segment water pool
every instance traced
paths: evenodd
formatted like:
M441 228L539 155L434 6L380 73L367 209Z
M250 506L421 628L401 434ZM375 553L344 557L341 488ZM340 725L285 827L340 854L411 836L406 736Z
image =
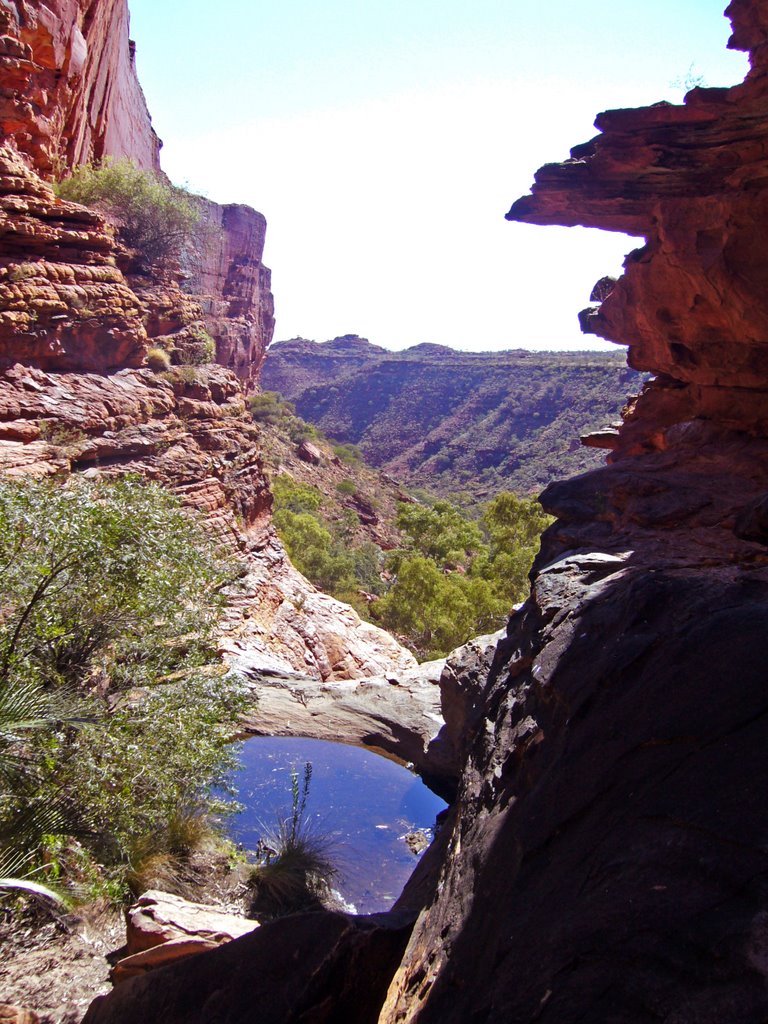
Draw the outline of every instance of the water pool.
M403 838L406 833L422 829L432 834L436 815L447 806L443 800L431 792L417 776L398 764L365 749L324 741L300 738L256 737L243 742L239 769L233 777L238 799L246 809L232 819L228 830L232 838L251 851L277 816L291 814L291 768L302 775L304 764L309 761L313 768L306 815L331 837L331 856L340 873L333 885L360 914L387 910L398 897L417 861Z

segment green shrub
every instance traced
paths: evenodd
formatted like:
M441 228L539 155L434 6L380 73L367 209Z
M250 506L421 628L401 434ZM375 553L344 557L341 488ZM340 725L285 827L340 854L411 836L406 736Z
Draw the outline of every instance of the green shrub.
M180 827L171 826L185 808L218 809L210 790L223 782L231 760L229 729L243 701L236 681L220 678L215 632L222 605L221 588L234 576L235 568L172 496L158 487L128 480L112 483L71 480L66 487L0 479L0 560L4 568L2 614L0 618L0 864L29 860L46 835L77 834L87 851L123 871L129 865L134 845L147 836L180 852Z
M514 602L523 599L528 589L528 574L538 548L541 531L552 521L534 499L520 498L511 492L502 492L483 508L480 522L471 520L455 506L441 499L430 506L401 504L396 521L406 538L406 547L389 555L386 563L396 578L387 593L371 607L374 618L387 628L399 634L419 657L440 657L476 635L500 629Z
M60 198L97 209L116 223L119 236L126 246L138 252L148 264L153 265L180 255L183 248L191 240L200 219L200 208L188 192L172 185L160 174L140 169L128 159L116 160L106 159L98 166L84 165L58 184L57 191Z
M216 345L214 340L201 323L196 322L187 326L184 330L174 337L173 361L178 364L198 366L211 363L215 360L216 352Z
M345 496L350 496L355 494L357 490L355 483L349 479L345 479L336 484L336 488L337 492Z
M338 444L333 446L334 453L341 462L351 465L359 465L363 460L363 456L361 450L356 445L348 443Z
M249 400L249 409L255 422L277 425L285 418L294 414L294 408L291 403L285 402L277 392L264 391L251 396Z
M289 474L279 474L272 482L271 487L274 499L274 508L276 512L286 510L294 513L315 512L320 508L323 502L323 495L316 487L295 481Z

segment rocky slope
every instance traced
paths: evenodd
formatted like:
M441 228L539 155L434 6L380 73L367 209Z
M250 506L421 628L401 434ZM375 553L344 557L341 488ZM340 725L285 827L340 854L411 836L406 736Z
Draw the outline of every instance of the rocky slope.
M629 256L626 273L600 307L584 317L596 330L628 345L631 365L655 371L616 439L609 466L547 489L543 503L559 518L546 536L528 601L512 619L487 676L481 674L462 711L466 759L452 818L422 862L418 899L409 890L394 913L350 926L333 917L295 917L208 955L191 968L181 964L127 985L88 1012L87 1022L251 1020L253 978L268 970L271 983L259 995L262 1021L507 1022L647 1024L761 1024L768 1016L765 901L768 714L764 669L768 658L768 515L765 208L768 203L768 1L734 0L727 11L735 26L731 45L751 50L752 70L743 86L692 92L685 103L600 115L601 134L562 163L541 169L532 195L515 204L509 216L539 223L585 224L643 235L646 245ZM301 951L288 972L275 965L274 951ZM402 958L403 928L419 912Z
M579 444L578 437L615 421L627 400L639 390L644 377L627 368L621 353L538 353L521 350L497 353L458 352L442 346L426 344L393 353L354 335L319 344L301 339L274 343L262 369L262 387L280 392L295 403L299 414L339 441L359 444L368 461L407 483L446 497L464 492L479 500L487 500L500 490L509 488L523 494L537 493L552 479L599 466L604 456Z

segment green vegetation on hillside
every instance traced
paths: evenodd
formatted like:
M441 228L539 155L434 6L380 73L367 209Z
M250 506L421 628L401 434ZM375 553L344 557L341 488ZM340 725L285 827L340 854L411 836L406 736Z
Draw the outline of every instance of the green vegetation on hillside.
M375 619L402 638L420 658L440 657L479 634L500 629L515 602L526 597L528 572L539 545L540 533L551 520L536 502L504 491L483 507L480 522L470 521L458 508L443 500L431 506L402 505L397 522L407 539L407 546L389 556L388 565L395 577L389 591L371 607Z
M83 885L118 897L133 879L152 880L153 872L171 873L207 831L210 812L222 809L212 790L224 782L232 760L230 728L242 703L236 683L222 677L214 642L223 586L233 578L234 567L167 491L133 481L91 484L75 479L63 487L47 483L0 480L0 556L5 574L0 616L0 876L33 874L37 881Z
M578 436L616 420L628 396L640 390L644 376L626 367L624 353L511 351L496 353L455 352L443 346L422 345L400 352L388 352L360 338L345 337L321 345L299 339L272 345L262 372L263 383L293 402L298 414L340 442L358 445L368 461L412 487L425 487L435 494L470 504L509 489L521 494L538 493L549 481L600 465L605 454L579 446Z
M398 635L421 659L441 656L476 635L499 629L515 602L526 596L528 571L535 556L541 531L550 520L535 501L503 492L482 508L478 522L444 499L431 505L401 504L396 523L405 541L402 547L385 555L373 542L351 543L354 514L344 523L332 522L327 516L327 501L317 488L296 482L289 475L278 475L272 485L275 502L274 524L295 566L320 589L353 605L361 613Z
M351 538L358 521L354 511L342 509L340 518L332 519L326 514L326 500L317 488L296 482L286 474L280 474L273 481L274 511L273 522L295 567L322 590L352 605L362 614L367 616L367 607L362 593L379 595L385 587L381 577L383 555L381 549L371 542L355 542Z

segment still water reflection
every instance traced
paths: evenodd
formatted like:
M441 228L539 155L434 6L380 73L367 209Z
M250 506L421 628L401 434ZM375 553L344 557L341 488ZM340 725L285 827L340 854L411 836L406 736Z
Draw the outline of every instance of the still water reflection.
M402 837L415 829L433 830L435 816L447 805L407 769L367 750L331 742L299 738L258 737L247 740L242 746L241 767L234 778L239 800L246 809L232 820L230 835L247 849L253 851L266 826L272 826L277 816L291 814L291 768L295 766L301 778L305 762L311 762L313 771L306 814L332 838L331 856L340 873L334 887L362 914L388 909L399 895L417 861Z

